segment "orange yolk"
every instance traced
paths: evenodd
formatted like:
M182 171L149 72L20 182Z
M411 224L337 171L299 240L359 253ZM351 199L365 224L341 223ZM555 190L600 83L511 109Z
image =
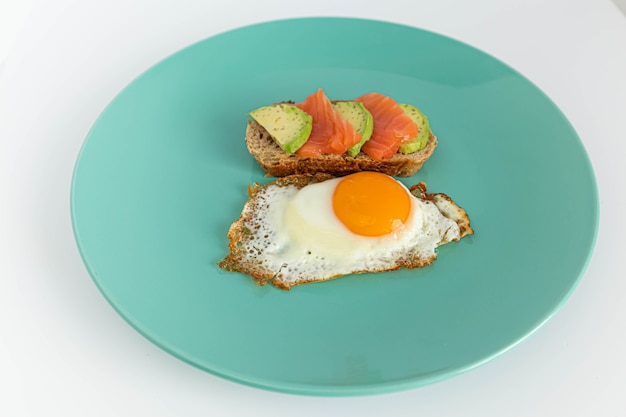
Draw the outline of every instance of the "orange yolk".
M350 230L356 234L366 236L382 236L393 232L403 225L409 217L411 210L411 199L406 189L394 179L386 175L374 172L359 172L345 177L337 184L333 196L333 209L339 220Z

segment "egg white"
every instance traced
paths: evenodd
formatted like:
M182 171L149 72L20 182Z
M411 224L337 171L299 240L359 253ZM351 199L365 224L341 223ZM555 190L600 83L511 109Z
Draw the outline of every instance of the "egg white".
M255 262L261 263L265 268L280 274L283 281L292 282L318 280L356 272L390 269L403 257L410 254L426 260L435 256L435 250L438 245L459 238L460 232L456 222L444 216L432 202L420 200L407 191L411 198L411 212L408 220L392 234L379 237L368 237L353 233L335 216L332 205L332 198L335 187L341 179L337 178L299 188L292 186L269 186L259 191L254 197L258 200L250 207L253 212L249 229L253 235L248 252Z

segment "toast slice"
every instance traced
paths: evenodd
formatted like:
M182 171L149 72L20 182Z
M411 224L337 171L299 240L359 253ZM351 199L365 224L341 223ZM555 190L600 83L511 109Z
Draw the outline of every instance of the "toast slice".
M264 191L267 187L275 185L282 187L294 186L298 189L310 184L328 180L335 177L328 174L302 175L282 177L263 185L256 183L249 187L248 192L250 197L243 209L240 217L231 226L228 233L230 253L218 263L219 267L227 271L238 272L250 275L258 285L264 285L270 283L279 288L287 290L294 286L333 279L348 274L389 271L405 268L409 269L426 267L436 260L438 253L426 258L415 249L403 253L392 262L380 267L370 268L366 270L352 270L348 272L327 275L322 277L313 277L300 274L288 274L280 270L284 267L289 270L289 265L284 264L276 270L268 268L258 257L264 250L261 243L267 236L255 236L255 232L258 228L258 220L266 215L262 208L271 203L264 198ZM454 221L458 226L458 230L451 234L446 233L441 239L438 246L457 240L473 233L467 213L445 194L427 194L426 185L422 182L410 188L411 193L419 199L433 203L442 215Z
M414 174L421 169L424 163L433 153L437 145L437 138L431 131L427 144L422 150L409 154L398 153L391 157L383 160L374 160L362 152L353 157L346 154L332 154L313 157L301 157L295 154L288 155L276 144L266 129L254 120L248 120L245 140L249 151L268 176L281 177L297 174L305 174L326 173L335 176L341 176L360 171L376 171L392 176L406 177Z

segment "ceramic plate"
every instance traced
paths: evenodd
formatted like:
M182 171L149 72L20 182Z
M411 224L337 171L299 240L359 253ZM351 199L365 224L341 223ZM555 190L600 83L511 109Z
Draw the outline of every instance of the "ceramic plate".
M443 380L491 360L526 338L559 309L581 279L594 245L598 220L598 197L592 166L577 134L553 102L526 78L491 56L457 41L419 29L382 22L339 18L312 18L270 22L238 29L204 40L172 55L135 79L110 103L91 129L77 162L72 185L72 217L77 244L91 276L110 304L145 337L180 359L212 373L242 383L277 391L322 395L372 394L416 387ZM249 110L286 99L300 101L321 86L332 99L349 99L374 90L422 108L439 140L438 149L417 175L402 180L406 185L425 180L431 192L446 192L468 211L476 234L440 248L438 261L425 269L353 276L283 291L270 286L258 287L245 275L223 272L215 265L227 252L227 229L239 215L251 183L269 181L248 153L243 140Z

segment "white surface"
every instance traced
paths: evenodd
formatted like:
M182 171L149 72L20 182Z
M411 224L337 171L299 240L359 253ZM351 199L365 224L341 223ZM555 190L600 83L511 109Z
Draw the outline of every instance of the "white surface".
M381 416L620 416L626 413L623 378L626 373L626 319L624 246L626 201L624 197L626 124L626 18L610 0L549 1L508 0L440 1L353 1L321 0L304 3L288 0L211 2L193 1L32 1L32 10L0 73L0 244L0 416L178 416L217 415L240 416ZM414 25L462 40L500 58L524 74L546 92L566 114L582 138L594 164L601 194L601 226L596 250L583 281L565 307L529 340L495 361L462 376L424 388L387 395L347 398L319 398L280 394L238 385L192 368L155 347L126 324L99 294L82 264L73 240L69 212L69 187L75 157L91 124L109 101L140 72L180 48L227 29L259 21L306 15L335 15L374 18Z
M30 10L31 1L27 0L14 1L12 0L0 0L0 71L13 45L21 31L24 23Z

